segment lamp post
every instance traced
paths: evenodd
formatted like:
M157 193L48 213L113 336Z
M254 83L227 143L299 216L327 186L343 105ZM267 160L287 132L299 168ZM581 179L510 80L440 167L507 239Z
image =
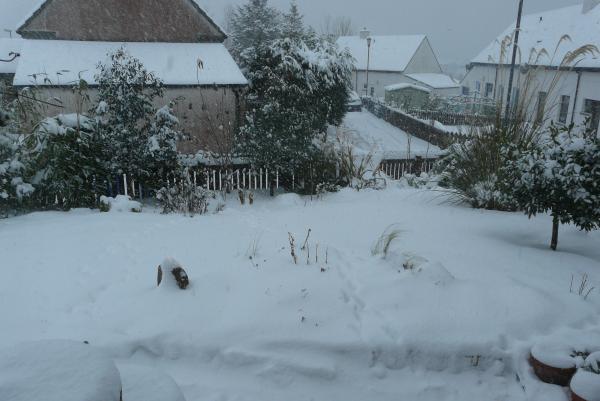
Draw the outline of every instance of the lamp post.
M366 80L366 96L369 96L369 78L370 58L370 52L372 41L372 37L369 36L367 39L368 55L367 61Z
M519 4L515 35L513 45L513 51L509 78L507 98L506 108L505 115L505 120L508 121L510 115L511 105L511 100L514 77L518 47L518 45L521 27L521 23L523 8L524 0L519 0Z

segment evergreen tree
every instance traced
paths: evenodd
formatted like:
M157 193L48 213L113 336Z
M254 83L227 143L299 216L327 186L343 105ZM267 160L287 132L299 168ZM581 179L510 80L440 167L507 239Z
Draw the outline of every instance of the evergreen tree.
M268 0L248 0L247 4L237 7L232 14L231 20L229 23L231 28L230 37L231 41L230 50L236 61L244 68L246 67L262 48L269 45L271 41L275 40L281 36L281 31L280 24L281 16L280 12L268 5Z
M520 155L515 162L509 164L507 174L512 174L513 179L510 185L521 208L531 217L541 213L549 212L553 219L553 224L551 246L552 250L557 250L559 225L573 223L582 230L589 231L600 227L600 169L600 138L592 133L573 133L573 126L566 128L552 127L550 136L537 147Z
M290 39L294 41L298 41L306 39L308 35L304 25L303 17L300 13L296 2L295 0L291 3L289 12L284 14L283 16L282 37Z
M168 169L176 169L176 152L174 144L180 135L176 129L177 121L169 107L157 111L153 104L157 98L164 97L163 82L152 73L147 71L141 62L127 54L123 48L110 55L110 64L100 64L96 79L98 83L98 102L95 112L97 116L99 130L110 158L109 169L113 175L127 174L138 181L149 183L163 179Z
M287 39L275 41L272 46L263 48L250 66L248 76L251 82L251 87L248 100L250 110L247 123L241 130L240 149L255 165L272 169L276 168L289 173L298 173L321 156L318 140L319 135L325 133L328 124L338 124L345 114L345 101L348 97L352 67L349 54L339 51L336 46L324 41L314 40L315 46L310 49L304 41L297 42Z

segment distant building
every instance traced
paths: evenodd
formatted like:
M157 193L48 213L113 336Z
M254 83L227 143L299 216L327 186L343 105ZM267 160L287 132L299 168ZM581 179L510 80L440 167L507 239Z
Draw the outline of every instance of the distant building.
M391 85L404 83L422 86L436 94L445 95L459 93L460 86L449 77L444 74L433 49L427 37L422 35L371 36L368 31L362 31L359 36L352 36L340 37L337 42L340 47L348 49L356 61L356 70L353 75L353 86L355 91L361 95L367 95L381 98L385 97L385 88ZM367 88L367 68L369 80ZM369 49L369 39L371 44Z
M526 97L529 103L528 115L532 121L543 116L558 124L567 124L574 123L581 126L587 120L591 129L597 129L600 125L600 54L581 56L569 68L561 64L565 56L584 45L594 45L600 48L600 0L586 0L582 4L524 16L519 41L519 49L513 89L511 96L511 105L515 105ZM508 95L508 86L512 48L512 41L516 24L513 24L494 41L476 56L469 65L467 74L462 82L462 90L465 95L492 100L501 100L505 105ZM526 72L536 67L535 79L531 82L526 82Z
M165 98L160 100L160 106L177 99L176 113L190 139L180 144L180 151L194 153L199 150L221 150L230 144L233 131L238 127L242 113L244 93L247 86L247 81L223 44L226 36L219 26L192 0L45 0L17 30L23 39L13 81L15 88L37 85L42 94L49 99L58 99L64 108L47 107L47 115L75 111L75 99L70 87L82 77L90 84L92 97L95 92L97 64L107 60L107 54L123 47L134 57L140 60L147 69L163 80L166 88Z
M0 38L0 83L7 85L11 85L18 66L18 56L20 53L22 45L22 40L18 39Z

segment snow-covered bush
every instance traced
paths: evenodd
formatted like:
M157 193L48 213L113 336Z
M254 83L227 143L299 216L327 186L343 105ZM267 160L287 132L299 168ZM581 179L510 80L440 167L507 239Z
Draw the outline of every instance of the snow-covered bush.
M549 135L541 141L540 145L518 155L515 161L508 164L505 173L513 178L510 182L516 201L530 218L542 213L550 213L553 218L553 224L551 246L553 250L557 249L559 225L572 223L583 230L589 231L600 228L600 138L594 133L574 132L573 126L565 128L551 127Z
M183 179L173 183L170 186L161 188L157 193L156 198L161 208L163 213L167 214L172 213L180 213L191 216L198 214L202 214L207 213L210 200L215 198L214 193L202 187L195 185L191 179L189 173L186 172Z
M25 157L21 151L22 138L18 131L19 128L15 122L13 109L5 110L0 103L0 217L5 216L9 211L19 207L25 198L29 197L34 191L34 187L23 178L26 172Z
M450 148L447 155L438 162L435 173L440 175L440 186L449 189L452 195L462 202L466 202L473 207L493 210L512 211L516 210L518 206L508 182L505 168L514 152L507 152L507 146L512 143L520 151L531 146L532 141L515 133L515 136L500 126L487 130L483 130L464 143L453 144Z
M142 207L141 203L133 200L128 196L123 195L119 195L114 198L104 196L100 197L100 211L105 212L125 212L142 213Z
M405 174L399 181L400 185L404 187L408 187L422 189L433 189L437 187L439 183L440 177L434 174L422 173L418 175L414 174Z
M44 119L33 133L26 139L26 146L29 159L29 172L37 189L35 193L35 201L38 207L44 208L52 206L67 210L74 207L94 207L106 176L105 165L103 158L103 143L96 129L95 122L90 118L77 114L68 114Z
M170 105L157 110L153 103L164 95L163 83L154 73L148 72L140 61L130 56L124 49L120 49L109 55L110 63L99 64L96 79L98 83L98 102L94 111L96 115L100 132L105 142L106 149L110 155L110 170L113 175L127 174L145 183L164 180L166 173L172 173L177 161L175 143L181 135L177 129L178 121L173 115Z
M314 164L322 152L319 146L319 138L324 135L328 124L338 125L345 114L345 102L349 94L350 80L352 69L349 54L338 50L336 46L324 41L318 41L309 47L304 41L276 40L272 45L261 50L259 56L250 62L248 76L252 83L248 99L250 110L246 124L242 127L238 142L240 146L239 151L255 165L270 169L278 169L284 173L291 173L311 179L311 163Z

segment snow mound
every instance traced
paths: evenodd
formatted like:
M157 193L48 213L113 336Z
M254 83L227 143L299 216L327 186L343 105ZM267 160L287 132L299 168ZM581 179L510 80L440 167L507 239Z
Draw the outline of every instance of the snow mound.
M572 379L570 386L572 392L587 401L600 401L600 375L583 370L579 370Z
M112 360L104 356L98 351L89 345L70 341L62 341L56 340L25 343L6 349L0 350L0 400L21 401L119 401L121 388L120 375Z
M587 357L584 364L584 368L591 370L597 373L600 373L600 352L594 352Z
M142 210L142 206L140 202L134 201L128 196L123 195L119 195L115 198L103 196L100 199L101 204L107 207L108 211L113 212L129 212L140 213Z
M571 347L555 343L541 343L533 346L531 351L531 355L540 362L548 366L561 369L569 369L577 367L577 361L574 356L574 351Z
M120 365L119 366L123 384L123 400L130 401L186 401L179 387L171 377L160 371L155 369L128 364Z
M444 285L449 283L455 280L455 278L441 263L437 262L432 262L424 264L415 271L417 276L422 278L435 284L436 285Z

